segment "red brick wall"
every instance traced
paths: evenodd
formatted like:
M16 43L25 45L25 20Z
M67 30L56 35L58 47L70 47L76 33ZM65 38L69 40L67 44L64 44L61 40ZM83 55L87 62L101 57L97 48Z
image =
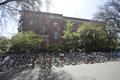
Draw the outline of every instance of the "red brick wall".
M73 30L73 31L77 30L77 28L79 25L80 24L84 22L89 22L90 20L81 19L75 18L63 17L62 15L58 14L47 13L41 12L40 14L40 12L24 11L23 12L23 19L22 17L23 22L21 28L22 26L22 30L20 31L27 31L31 30L38 34L44 36L44 35L47 36L45 35L49 36L45 39L48 39L49 43L57 43L62 41L63 40L62 38L64 30L64 26L65 26L67 21L72 21L74 23ZM58 39L54 39L54 31L55 31L58 26L59 28L60 37ZM47 34L42 34L40 31L42 26L43 28L44 24L48 25L47 26ZM54 23L58 23L57 24L54 28ZM43 48L44 46L45 45L47 45L43 43Z

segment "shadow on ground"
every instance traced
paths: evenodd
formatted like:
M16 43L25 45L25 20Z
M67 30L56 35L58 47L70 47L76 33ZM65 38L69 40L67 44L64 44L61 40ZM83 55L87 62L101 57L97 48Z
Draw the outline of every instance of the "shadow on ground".
M77 80L71 76L73 75L67 73L63 71L55 72L54 69L50 70L42 70L38 67L35 67L37 68L25 70L21 71L11 70L7 72L0 73L0 80ZM88 79L87 75L86 77L82 77L78 80L96 80L94 79Z

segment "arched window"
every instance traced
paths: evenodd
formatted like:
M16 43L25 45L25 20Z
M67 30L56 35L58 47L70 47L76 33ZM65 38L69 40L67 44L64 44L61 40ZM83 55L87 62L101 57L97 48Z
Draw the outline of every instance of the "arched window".
M58 23L56 22L54 22L54 30L53 35L54 39L59 39L60 37L60 28Z

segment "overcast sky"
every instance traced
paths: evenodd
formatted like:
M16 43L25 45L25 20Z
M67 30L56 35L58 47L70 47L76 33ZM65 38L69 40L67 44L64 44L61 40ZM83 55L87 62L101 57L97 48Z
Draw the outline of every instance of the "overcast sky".
M98 11L98 7L102 5L109 0L52 0L53 2L52 6L51 4L51 8L50 12L53 12L62 14L66 16L77 17L82 18L91 19L96 12Z
M54 13L63 14L64 16L75 17L87 19L91 19L96 12L98 11L98 7L103 5L104 3L108 1L109 0L52 0L52 4L50 8L50 12ZM11 21L11 22L8 23L9 26L12 26L10 27L4 31L4 35L6 36L10 36L16 33L17 33L17 24L15 24L15 23ZM45 9L42 10L45 11Z

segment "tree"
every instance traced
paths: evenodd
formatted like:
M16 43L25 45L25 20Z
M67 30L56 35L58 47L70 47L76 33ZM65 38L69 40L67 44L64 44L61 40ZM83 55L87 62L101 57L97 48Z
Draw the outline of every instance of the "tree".
M66 25L67 29L64 33L64 34L63 38L66 39L70 40L71 38L71 41L74 37L74 34L72 28L73 30L73 23L70 21L68 21Z
M79 27L77 33L78 39L78 43L80 48L83 48L87 51L102 50L113 49L117 46L114 45L116 44L115 39L108 37L110 36L106 33L108 32L104 30L104 27L100 26L97 25L97 27L95 24L87 23L88 24L84 24L80 26L80 29Z
M76 46L75 44L76 42L76 35L75 34L77 33L73 32L73 23L70 21L68 21L66 25L67 29L64 33L63 37L65 41L64 42L65 50L67 47L67 50L72 49L74 48L75 50Z
M104 21L106 25L106 27L109 31L109 32L115 36L116 36L116 33L120 31L120 0L109 0L105 5L101 6L99 10L95 15L94 19L101 20L99 21Z
M47 49L48 53L50 53L50 55L59 56L60 51L61 52L64 52L63 46L64 45L55 43L53 44L54 43L50 44L48 48Z
M117 43L117 49L120 50L120 38L118 38Z
M9 50L10 42L10 40L5 37L0 36L0 53L4 53Z
M11 42L11 50L13 50L19 52L31 53L34 52L34 51L40 44L42 40L40 36L30 31L28 32L21 32L12 37Z
M0 28L3 29L5 29L3 28L7 25L5 25L10 19L18 22L18 20L17 19L20 14L21 10L29 10L36 11L40 11L41 9L42 4L45 3L45 4L48 9L51 3L51 0L0 0L0 25L1 27Z

